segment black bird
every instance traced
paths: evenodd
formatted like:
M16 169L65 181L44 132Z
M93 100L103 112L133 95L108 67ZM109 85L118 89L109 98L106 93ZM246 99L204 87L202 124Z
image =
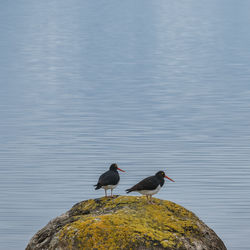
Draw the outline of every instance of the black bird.
M128 193L135 191L140 193L141 194L146 195L147 199L147 201L150 197L149 202L152 202L152 195L153 195L159 192L159 191L164 184L164 178L166 178L174 182L174 180L173 180L167 176L165 174L163 171L159 171L153 176L148 177L144 179L129 189L126 190L127 194Z
M96 185L93 185L96 187L95 190L102 188L105 190L105 197L107 197L107 190L110 189L111 189L111 198L113 194L112 193L114 188L118 185L120 178L119 174L117 170L119 170L123 172L125 172L124 170L120 169L116 163L112 163L108 171L104 173L100 176L98 181Z

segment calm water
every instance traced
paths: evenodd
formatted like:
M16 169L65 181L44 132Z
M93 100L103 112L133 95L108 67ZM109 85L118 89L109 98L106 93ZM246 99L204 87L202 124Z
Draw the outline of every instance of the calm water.
M24 249L32 235L54 217L66 211L74 204L82 200L102 196L105 192L92 189L98 177L114 161L127 172L121 174L121 181L115 193L125 194L124 190L137 181L160 170L164 170L176 183L168 182L156 197L173 201L193 211L221 237L229 249L249 249L250 241L250 84L250 18L249 13L250 1L213 0L209 1L167 1L141 1L71 1L47 0L39 1L2 1L0 5L0 81L1 86L0 97L0 249Z

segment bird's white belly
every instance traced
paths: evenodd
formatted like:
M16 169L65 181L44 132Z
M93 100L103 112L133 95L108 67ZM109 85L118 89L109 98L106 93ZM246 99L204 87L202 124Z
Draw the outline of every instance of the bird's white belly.
M156 189L152 190L143 190L137 191L141 194L146 195L153 195L157 193L158 193L161 188L161 187L159 184L158 187Z
M110 189L114 189L118 184L114 185L112 185L102 186L102 188L106 190Z

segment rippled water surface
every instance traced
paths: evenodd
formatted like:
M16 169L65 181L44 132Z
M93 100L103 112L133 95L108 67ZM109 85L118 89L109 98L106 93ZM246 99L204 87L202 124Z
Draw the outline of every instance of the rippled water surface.
M193 1L162 1L86 1L52 0L28 1L2 1L0 5L0 85L0 141L0 248L5 250L12 249L24 249L32 235L52 218L66 211L75 203L85 199L99 197L105 193L101 190L95 191L93 187L98 177L114 161L127 173L121 173L121 181L115 193L125 195L124 190L137 181L160 170L164 170L176 183L168 182L156 197L173 201L193 211L221 237L229 249L248 250L250 243L250 80L250 18L249 14L250 2L245 0L239 1Z

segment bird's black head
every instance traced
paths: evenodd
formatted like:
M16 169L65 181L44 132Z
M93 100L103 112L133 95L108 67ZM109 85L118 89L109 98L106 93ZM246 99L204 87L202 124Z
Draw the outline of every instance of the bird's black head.
M118 167L119 166L115 163L113 163L112 165L111 163L109 170L116 171Z
M155 175L160 178L164 178L165 176L165 172L163 171L158 171Z
M124 170L120 169L116 163L113 163L113 165L112 163L109 169L109 170L114 171L121 170L119 171L126 172Z
M166 178L173 182L175 181L173 180L167 176L166 176L164 171L159 171L154 175L158 178L161 179Z

